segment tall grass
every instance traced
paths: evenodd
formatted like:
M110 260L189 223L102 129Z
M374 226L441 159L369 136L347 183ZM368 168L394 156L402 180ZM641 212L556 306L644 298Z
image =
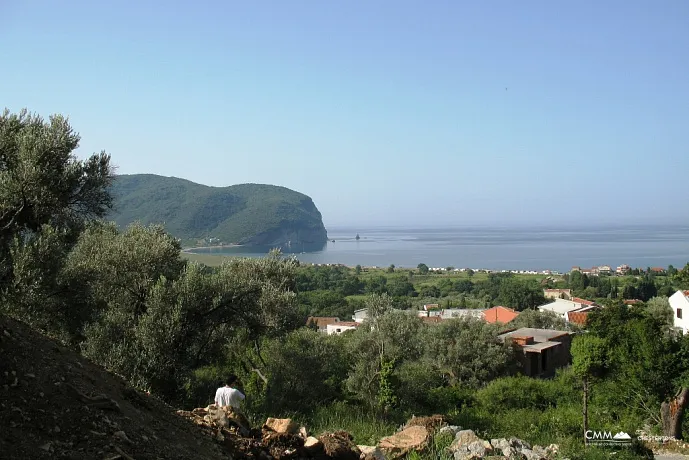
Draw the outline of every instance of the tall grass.
M307 419L309 431L317 434L342 430L351 434L358 445L376 445L381 438L393 434L396 430L398 425L375 414L361 407L349 405L345 403L335 403L316 409Z

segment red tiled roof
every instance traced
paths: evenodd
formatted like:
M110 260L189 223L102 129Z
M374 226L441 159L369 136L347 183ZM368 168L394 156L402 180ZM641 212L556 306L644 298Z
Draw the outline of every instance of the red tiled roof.
M334 326L343 326L356 327L360 325L361 324L357 322L353 322L349 321L350 322L336 322L331 324Z
M660 267L652 267L650 270L653 272L664 272L665 270L664 268Z
M626 299L622 302L626 305L634 305L639 304L644 302L638 299Z
M569 312L568 315L569 321L576 324L583 326L585 326L587 321L588 312Z
M334 317L308 317L306 323L307 325L314 324L319 328L327 327L328 324L332 324L338 322L340 318Z
M571 300L576 303L579 303L583 305L592 306L596 305L595 302L579 298L575 297L574 296Z
M490 323L501 323L505 324L508 323L517 317L519 313L512 309L502 306L496 306L482 312L485 320Z

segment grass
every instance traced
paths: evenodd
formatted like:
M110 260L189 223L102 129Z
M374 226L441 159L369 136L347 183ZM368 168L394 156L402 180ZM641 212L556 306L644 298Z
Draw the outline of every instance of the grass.
M394 422L380 418L361 408L341 403L335 403L328 406L318 408L308 419L308 431L318 434L325 432L346 431L352 435L356 444L361 445L376 445L380 439L396 432L398 427Z

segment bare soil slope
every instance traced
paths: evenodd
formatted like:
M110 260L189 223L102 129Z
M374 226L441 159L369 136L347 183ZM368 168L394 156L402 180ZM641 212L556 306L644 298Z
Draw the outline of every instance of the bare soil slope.
M29 326L0 315L0 459L13 459L68 458L73 459L211 459L228 458L219 445L201 431L190 421L175 414L174 409L151 397L134 390L123 380L57 343L33 331Z

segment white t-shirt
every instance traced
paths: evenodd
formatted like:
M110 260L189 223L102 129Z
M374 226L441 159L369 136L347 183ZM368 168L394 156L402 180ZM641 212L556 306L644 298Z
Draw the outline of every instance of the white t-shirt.
M238 390L233 388L227 387L221 387L217 389L215 397L215 404L220 407L226 406L230 406L237 409L240 407L241 401L245 399L245 395Z

